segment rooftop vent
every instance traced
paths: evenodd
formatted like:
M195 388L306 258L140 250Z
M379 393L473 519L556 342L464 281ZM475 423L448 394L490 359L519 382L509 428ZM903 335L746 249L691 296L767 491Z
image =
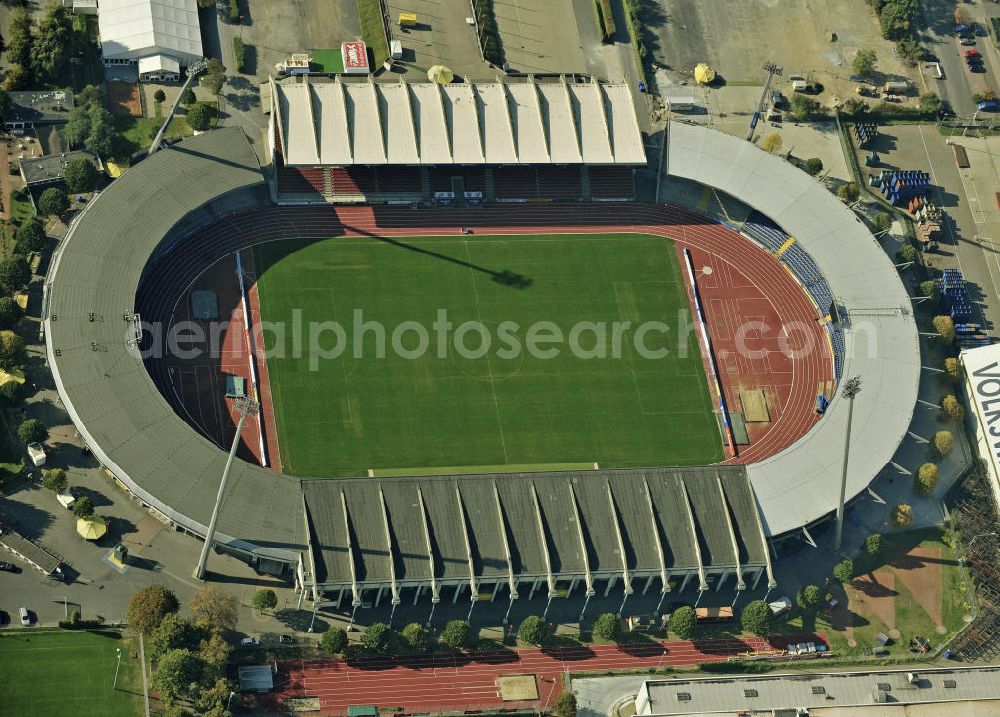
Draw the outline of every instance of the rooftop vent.
M684 692L678 692L676 696L678 701L690 701L692 698L690 693Z
M887 692L891 691L891 684L882 682L884 683L877 683L877 689L881 691Z
M743 689L744 697L747 698L758 697L758 691L754 689Z
M957 688L957 682L952 679L944 679L943 684L944 688L953 689Z
M825 694L825 687L818 685L811 687L811 694L818 695Z

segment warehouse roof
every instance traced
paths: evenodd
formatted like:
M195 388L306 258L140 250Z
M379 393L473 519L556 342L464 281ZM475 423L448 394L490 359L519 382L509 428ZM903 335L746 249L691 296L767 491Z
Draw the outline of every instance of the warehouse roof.
M202 56L201 34L196 0L101 0L98 17L103 57L108 58L122 56L134 51L149 48L171 51L187 56Z
M50 123L64 123L68 121L69 112L73 110L75 106L74 96L71 91L63 90L46 90L44 91L13 91L7 93L9 104L3 116L4 122L23 122L39 124Z
M755 713L786 714L780 710L793 710L788 714L795 715L798 708L817 709L835 705L839 707L957 702L969 700L996 700L1000 694L1000 667L972 667L955 669L795 674L752 677L684 679L647 681L637 696L637 714L665 716L731 714L739 710L751 710Z
M79 159L83 159L91 162L99 172L104 168L97 157L85 151L73 151L60 154L48 155L37 157L20 158L19 163L21 172L26 181L27 185L31 185L61 181L65 176L66 167L69 163Z
M921 368L917 329L909 297L892 262L861 220L818 181L786 162L737 137L702 126L672 121L669 126L667 172L723 191L772 218L812 257L849 320L844 324L845 354L843 376L861 376L864 388L855 401L852 432L851 469L848 479L848 498L859 494L892 459L908 428L916 402ZM834 509L838 505L842 460L842 443L847 421L846 402L838 391L825 415L805 436L774 456L747 466L770 535L775 535L806 525Z
M626 84L583 83L535 81L449 84L396 82L352 81L338 77L335 82L271 82L272 105L286 165L470 164L646 164L646 158L630 91Z
M523 577L628 571L658 572L663 569L758 567L766 565L766 544L743 466L696 467L332 480L315 479L302 481L320 584L344 586L352 581L378 583L498 576L510 573ZM711 552L702 550L699 563L699 542L713 547ZM352 529L344 529L344 504ZM736 545L746 546L737 557Z

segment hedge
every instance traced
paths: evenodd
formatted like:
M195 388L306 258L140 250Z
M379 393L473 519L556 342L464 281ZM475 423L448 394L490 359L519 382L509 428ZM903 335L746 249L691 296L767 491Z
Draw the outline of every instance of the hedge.
M502 67L504 63L501 43L492 0L474 0L473 5L480 35L480 42L484 59L494 65Z
M236 70L241 73L245 71L245 45L240 37L234 37L232 41L234 60L236 66Z
M603 42L608 43L612 42L616 32L616 26L611 5L609 0L595 0L598 28L601 34Z
M227 7L227 14L229 23L234 24L239 24L241 16L239 5L239 0L228 0Z

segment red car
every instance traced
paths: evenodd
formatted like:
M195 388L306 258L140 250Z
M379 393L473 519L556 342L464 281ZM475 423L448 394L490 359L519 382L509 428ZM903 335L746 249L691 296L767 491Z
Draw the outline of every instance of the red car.
M979 56L980 53L975 49L971 49L963 52L963 56L967 59L971 57Z

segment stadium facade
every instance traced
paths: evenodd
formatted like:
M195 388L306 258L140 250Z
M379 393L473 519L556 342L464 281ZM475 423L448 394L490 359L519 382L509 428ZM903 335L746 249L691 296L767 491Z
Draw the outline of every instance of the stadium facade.
M52 261L45 285L44 318L48 360L63 403L94 455L123 488L175 528L203 537L226 455L191 427L157 389L141 357L137 289L152 263L184 257L178 266L193 272L234 250L224 242L191 244L199 228L251 217L275 201L328 202L336 168L415 168L422 189L412 200L433 198L431 171L450 164L462 168L452 186L461 190L467 170L527 167L536 173L556 161L573 168L584 189L588 169L612 166L629 172L645 159L627 87L563 81L514 90L503 84L450 86L346 84L272 86L272 166L262 171L242 130L231 127L193 138L155 154L117 180L75 219ZM291 576L304 594L331 596L339 605L445 599L583 595L642 592L753 587L762 579L774 585L767 540L825 519L835 508L846 410L835 397L826 415L805 437L771 458L754 465L544 473L331 480L297 479L237 460L219 522L218 544L264 570ZM849 496L858 496L892 457L911 419L919 370L916 329L904 290L888 258L856 217L819 185L779 159L714 130L672 123L666 160L670 174L720 188L781 222L814 261L849 322L838 320L841 374L863 376L867 391L857 400ZM886 334L875 350L855 350L861 319ZM311 186L310 192L289 191L282 181L292 169ZM268 229L271 238L306 235L292 222ZM362 192L349 200L397 202L400 196ZM480 199L462 194L457 203Z

